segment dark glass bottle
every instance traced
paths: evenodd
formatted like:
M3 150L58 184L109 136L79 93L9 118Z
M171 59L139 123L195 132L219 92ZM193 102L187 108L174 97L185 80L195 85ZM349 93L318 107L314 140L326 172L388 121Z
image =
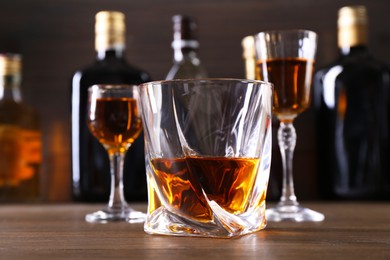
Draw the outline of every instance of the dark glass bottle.
M350 6L339 9L338 28L338 44L341 52L338 60L332 65L317 72L314 79L313 104L315 108L317 124L319 190L323 198L330 199L390 199L390 184L389 121L390 117L389 104L390 76L388 68L383 64L372 57L368 51L367 44L367 21L366 8L362 6Z
M128 64L125 58L125 16L119 12L103 11L96 14L95 33L95 47L97 54L96 62L86 68L76 72L73 77L72 86L72 156L72 194L74 199L78 201L99 201L106 202L109 196L110 186L109 159L107 153L101 144L93 137L88 129L86 115L87 111L88 87L95 84L137 84L151 80L147 73ZM144 156L144 141L141 134L132 145L126 155L124 169L124 192L127 201L146 201L147 193Z
M167 80L176 79L201 78L207 78L207 73L202 65L198 56L199 43L197 33L198 29L198 25L196 20L192 17L180 15L176 15L172 17L174 34L174 38L172 43L172 47L174 51L174 63L172 67L166 77Z
M0 54L0 202L29 202L41 200L40 185L40 178L42 159L42 143L39 114L35 109L24 102L21 93L21 66L22 60L20 54Z

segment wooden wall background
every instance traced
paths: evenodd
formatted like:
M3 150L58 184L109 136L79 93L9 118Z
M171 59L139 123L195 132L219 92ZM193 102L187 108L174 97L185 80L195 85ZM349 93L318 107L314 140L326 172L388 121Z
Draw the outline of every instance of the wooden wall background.
M317 68L329 63L337 57L336 34L337 11L341 6L353 4L363 4L367 6L370 19L370 47L373 54L386 62L390 62L390 0L365 0L357 1L335 0L159 0L52 0L1 0L0 5L0 52L20 52L23 56L23 89L24 99L38 109L42 117L44 140L44 160L42 176L42 189L46 201L70 201L70 79L74 71L92 62L95 58L94 47L94 14L101 10L120 10L126 14L127 32L127 57L130 62L148 71L155 80L164 78L171 65L172 53L170 46L172 35L171 16L178 13L192 15L198 18L200 24L201 58L211 77L244 77L244 67L241 55L241 40L244 36L269 29L305 28L319 32L319 44L317 58ZM298 142L295 155L295 180L297 197L302 200L318 198L316 182L316 161L313 111L309 110L297 118L296 125L298 135ZM275 199L280 191L278 179L281 175L280 157L277 145L274 140L274 150L270 197Z

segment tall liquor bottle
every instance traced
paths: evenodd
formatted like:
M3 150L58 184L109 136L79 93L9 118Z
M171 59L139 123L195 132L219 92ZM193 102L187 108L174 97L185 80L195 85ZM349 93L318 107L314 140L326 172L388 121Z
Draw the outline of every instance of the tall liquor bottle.
M196 19L192 17L180 15L176 15L172 17L174 34L174 38L172 43L172 47L174 51L174 63L172 67L166 77L167 80L176 79L201 78L206 78L207 74L198 57L198 52L199 44L197 32L198 32L198 25Z
M338 44L340 51L340 57L334 64L318 71L315 76L313 103L315 108L317 121L318 159L319 186L322 197L330 199L390 199L389 144L390 124L389 98L390 84L390 75L387 67L372 57L368 51L367 44L368 40L367 33L367 14L365 6L348 6L339 9L338 28Z
M17 54L0 54L0 202L30 202L40 199L40 172L42 160L42 144L39 115L36 110L28 105L22 100L21 89L21 56Z
M87 117L88 87L95 84L137 84L151 80L147 73L128 64L125 58L125 17L123 13L111 11L103 11L96 14L95 33L95 47L97 54L96 61L91 65L75 73L73 77L72 88L72 170L72 190L73 198L78 201L107 201L110 189L110 175L109 160L106 152L102 145L89 133L87 125ZM124 184L125 196L128 201L143 201L147 199L147 194L144 155L144 143L143 138L139 137L126 154L124 168Z

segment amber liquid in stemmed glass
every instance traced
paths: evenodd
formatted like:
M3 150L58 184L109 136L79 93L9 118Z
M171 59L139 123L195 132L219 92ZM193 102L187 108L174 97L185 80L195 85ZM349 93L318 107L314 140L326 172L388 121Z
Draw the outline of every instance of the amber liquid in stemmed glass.
M142 130L142 121L138 110L136 97L135 86L119 85L94 85L89 90L89 94L88 127L92 134L103 146L106 150L108 154L110 162L111 186L110 196L107 208L90 214L86 214L86 221L91 222L103 222L124 220L132 223L143 222L145 218L145 214L134 210L128 206L123 194L123 174L124 158L127 151L135 140L140 134Z
M257 79L263 80L273 83L274 87L273 102L273 114L279 119L280 123L277 135L278 142L281 153L283 168L283 177L282 194L279 202L275 208L266 209L267 220L274 221L290 220L291 221L322 221L324 218L323 214L304 207L300 206L295 195L293 180L293 155L296 144L297 136L293 123L295 118L309 107L311 94L311 86L314 68L314 57L316 46L316 35L310 31L296 30L289 31L278 31L259 33L258 44L256 47L257 53L259 59L257 63Z
M310 88L314 67L314 62L301 58L277 58L256 62L259 70L259 79L271 82L274 84L273 106L273 114L282 122L289 122L299 114L306 110L310 104ZM267 78L263 78L263 75L267 75ZM265 69L267 72L261 71Z
M138 137L142 130L142 122L137 107L136 100L133 98L100 98L96 100L96 110L93 119L88 121L88 125L91 132L108 151L109 153L122 150L126 151L127 149L134 141Z

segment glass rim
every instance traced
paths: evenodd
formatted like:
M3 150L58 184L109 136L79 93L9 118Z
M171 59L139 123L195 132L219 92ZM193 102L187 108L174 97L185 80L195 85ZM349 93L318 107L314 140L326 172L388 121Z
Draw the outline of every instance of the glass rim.
M248 83L259 84L265 84L271 86L273 89L273 84L270 82L263 81L259 80L249 79L229 78L192 78L190 79L181 79L163 80L159 80L142 83L137 86L142 87L144 87L150 85L159 85L172 82L172 83L176 82L180 83L180 82L184 83L189 82L197 82L201 81L210 82L214 82L218 81L223 82L229 82L227 81L234 82Z
M93 91L94 89L109 90L119 90L123 89L123 90L127 89L131 89L138 86L135 84L94 84L88 87L89 92L90 91Z
M274 34L291 33L297 32L300 33L306 33L310 35L315 36L317 37L318 35L315 31L306 29L282 29L278 30L277 29L273 30L267 30L258 32L253 35L256 36L266 34Z

